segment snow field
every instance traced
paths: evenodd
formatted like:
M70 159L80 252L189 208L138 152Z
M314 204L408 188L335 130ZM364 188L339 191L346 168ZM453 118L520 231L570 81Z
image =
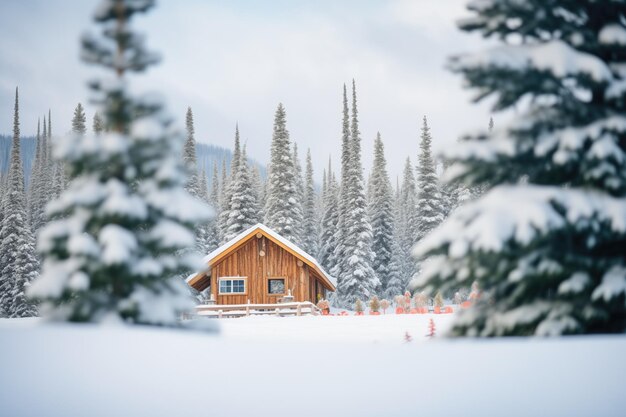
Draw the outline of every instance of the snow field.
M222 335L134 326L42 325L36 320L0 320L0 387L0 416L154 416L344 416L509 416L622 416L626 405L622 384L626 369L626 338L621 336L603 337L576 337L555 339L515 338L492 340L449 340L421 338L429 315L389 315L349 317L256 317L220 320ZM414 342L403 344L401 332L406 328L414 329ZM444 327L451 316L434 316L438 329Z
M406 314L398 315L390 313L381 316L310 316L294 317L256 316L223 319L219 320L222 335L225 339L242 341L293 342L314 342L318 344L353 343L365 344L370 343L401 344L405 343L405 333L409 334L415 344L427 341L428 324L431 317L434 321L439 335L451 325L453 314Z

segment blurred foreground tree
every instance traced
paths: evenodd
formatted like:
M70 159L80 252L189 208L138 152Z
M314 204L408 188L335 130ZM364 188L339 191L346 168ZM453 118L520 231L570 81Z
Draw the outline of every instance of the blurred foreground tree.
M158 61L158 57L144 48L143 37L132 31L129 21L138 13L147 12L155 3L150 0L106 0L97 9L93 19L103 27L102 37L87 35L82 40L82 57L85 62L102 66L116 74L113 78L96 80L90 83L102 122L102 130L98 136L74 134L60 140L55 150L58 158L64 163L70 178L69 188L47 207L53 219L40 233L39 248L44 257L42 273L30 288L30 295L42 301L41 312L53 319L82 322L97 322L110 319L134 323L177 326L180 313L192 306L185 283L177 277L185 270L198 268L201 264L189 254L178 258L175 253L194 245L193 225L206 220L208 208L184 190L186 179L180 161L182 138L174 130L159 101L151 96L134 97L127 90L126 78L127 72L141 72Z
M502 125L470 137L447 152L446 156L453 164L448 176L473 186L489 183L491 189L478 200L460 208L438 229L422 241L414 251L417 256L430 257L417 284L432 291L440 290L445 293L476 281L484 291L474 307L461 313L451 331L452 335L494 336L624 332L626 328L626 73L626 1L538 1L485 0L468 4L473 16L460 22L461 29L501 40L506 44L477 54L452 57L451 70L462 74L470 86L477 91L476 102L490 96L496 112L517 107L519 116L507 126Z

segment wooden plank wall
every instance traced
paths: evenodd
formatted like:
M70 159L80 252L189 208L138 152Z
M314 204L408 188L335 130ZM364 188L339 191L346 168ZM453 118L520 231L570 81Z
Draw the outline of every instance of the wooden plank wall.
M268 277L285 278L286 288L291 289L295 301L306 301L317 302L317 292L324 292L321 283L316 284L320 277L306 265L293 255L263 236L259 239L255 236L235 251L211 267L211 290L218 304L245 304L249 299L251 303L276 303L282 295L268 295ZM228 276L247 276L247 295L220 295L217 282L218 278ZM260 256L263 251L265 256Z

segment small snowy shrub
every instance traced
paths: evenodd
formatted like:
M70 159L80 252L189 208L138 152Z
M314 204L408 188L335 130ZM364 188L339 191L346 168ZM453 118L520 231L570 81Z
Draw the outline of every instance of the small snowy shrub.
M363 313L364 309L364 307L362 301L359 299L357 299L355 303L355 312L358 313Z
M442 295L441 292L437 292L437 293L434 298L434 304L436 307L440 307L440 308L444 306L444 300Z
M386 311L390 306L390 302L386 299L382 299L380 302L380 307L383 311L383 313L386 313Z
M380 302L378 297L376 296L377 295L373 296L369 303L370 310L373 312L379 312L381 306L381 302Z

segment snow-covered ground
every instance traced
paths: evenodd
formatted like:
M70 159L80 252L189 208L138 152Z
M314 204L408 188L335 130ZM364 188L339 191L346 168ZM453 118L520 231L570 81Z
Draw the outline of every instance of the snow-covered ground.
M8 416L304 416L508 416L623 416L626 409L623 383L626 372L626 337L578 337L555 339L447 340L425 338L428 320L432 316L439 332L450 324L451 315L388 315L356 317L256 317L220 320L220 335L150 328L79 325L43 325L36 320L0 320L0 416ZM403 341L406 331L413 337L411 343Z

